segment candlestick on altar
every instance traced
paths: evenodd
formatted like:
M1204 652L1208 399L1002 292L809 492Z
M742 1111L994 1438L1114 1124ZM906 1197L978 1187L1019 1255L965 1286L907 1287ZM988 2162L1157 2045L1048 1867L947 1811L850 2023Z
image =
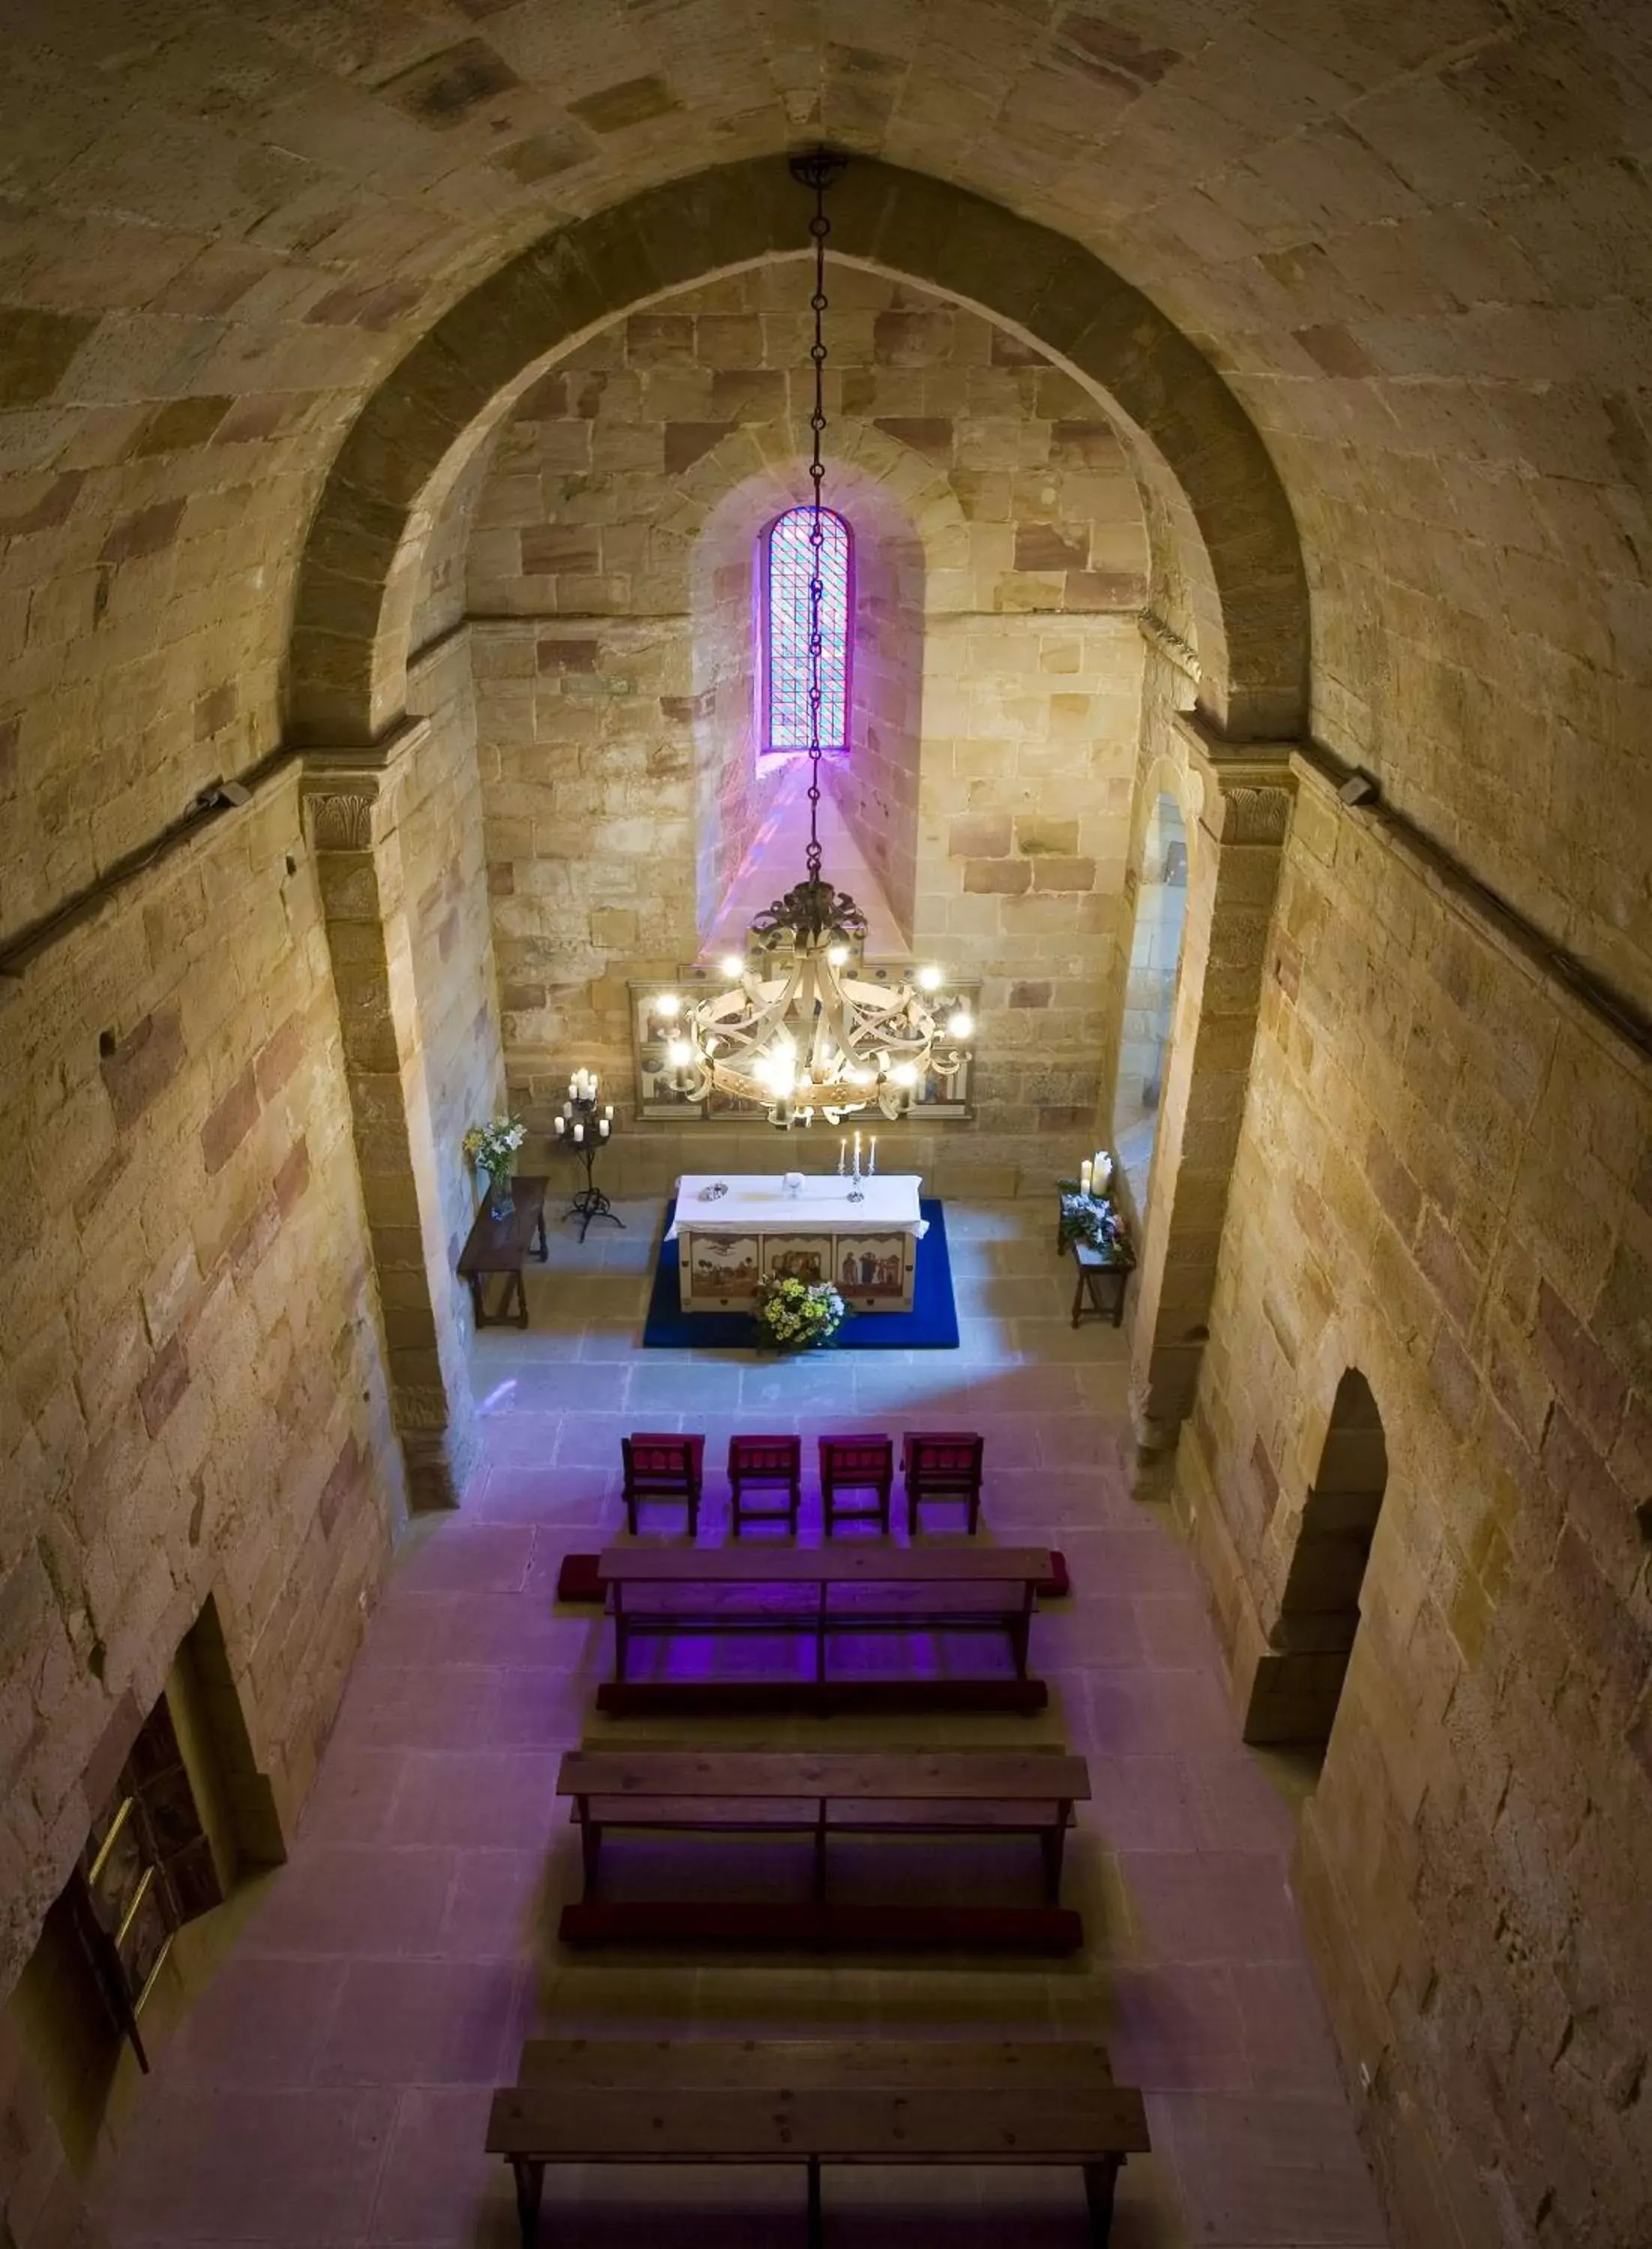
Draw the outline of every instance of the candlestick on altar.
M876 1171L876 1158L877 1138L874 1134L870 1138L867 1177L875 1176Z
M1093 1164L1091 1159L1086 1159L1081 1162L1080 1178L1080 1191L1082 1195L1088 1197L1091 1192L1093 1175Z
M838 1167L838 1176L841 1179L845 1174L846 1170L847 1143L847 1137L840 1138L840 1157Z

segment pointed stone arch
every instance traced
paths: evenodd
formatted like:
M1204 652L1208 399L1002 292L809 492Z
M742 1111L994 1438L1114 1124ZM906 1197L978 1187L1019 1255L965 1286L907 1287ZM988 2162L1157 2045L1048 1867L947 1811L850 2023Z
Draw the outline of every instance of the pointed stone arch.
M288 673L289 733L297 746L361 747L382 741L403 717L411 621L425 538L461 471L552 356L621 313L714 277L798 252L798 210L778 155L723 166L634 197L541 239L460 300L392 372L367 404L335 457L312 522L299 574ZM840 257L938 289L1012 329L1075 376L1131 434L1143 480L1174 499L1166 512L1191 526L1183 566L1201 672L1200 703L1214 731L1230 740L1275 739L1295 733L1304 718L1308 643L1306 587L1294 523L1280 483L1254 426L1210 363L1148 300L1078 244L980 197L932 178L860 158L833 194L833 249Z

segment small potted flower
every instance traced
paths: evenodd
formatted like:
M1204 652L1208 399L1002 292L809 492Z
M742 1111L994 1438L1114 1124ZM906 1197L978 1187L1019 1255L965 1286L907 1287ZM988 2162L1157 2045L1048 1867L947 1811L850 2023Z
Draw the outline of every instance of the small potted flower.
M779 1351L792 1351L819 1347L830 1342L846 1317L847 1308L835 1286L830 1282L810 1283L796 1277L771 1276L759 1283L755 1317L761 1342Z
M510 1215L514 1207L512 1187L515 1154L526 1139L526 1127L521 1121L507 1115L470 1128L463 1137L463 1152L470 1161L486 1172L489 1183L488 1203L490 1214L497 1219Z

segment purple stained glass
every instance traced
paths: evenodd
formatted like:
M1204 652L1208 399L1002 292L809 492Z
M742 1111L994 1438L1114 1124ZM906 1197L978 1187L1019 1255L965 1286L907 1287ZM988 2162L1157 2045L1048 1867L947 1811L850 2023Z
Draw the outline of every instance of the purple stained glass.
M768 533L766 608L767 746L772 751L807 750L810 745L809 655L813 509L805 504L777 519ZM826 751L847 748L847 718L850 661L849 625L852 579L852 538L847 524L833 512L820 510L821 650L820 745Z

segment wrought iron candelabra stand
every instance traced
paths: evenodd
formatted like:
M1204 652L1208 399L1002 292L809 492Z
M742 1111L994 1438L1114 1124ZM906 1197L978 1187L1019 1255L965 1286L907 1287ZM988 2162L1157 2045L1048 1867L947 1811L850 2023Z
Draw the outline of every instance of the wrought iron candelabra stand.
M593 1169L597 1153L612 1138L613 1119L603 1113L593 1091L576 1095L565 1102L556 1131L557 1145L567 1148L584 1161L585 1186L574 1193L564 1215L565 1220L579 1219L579 1241L584 1242L591 1222L600 1218L623 1228L625 1222L614 1210L610 1199L594 1184Z

